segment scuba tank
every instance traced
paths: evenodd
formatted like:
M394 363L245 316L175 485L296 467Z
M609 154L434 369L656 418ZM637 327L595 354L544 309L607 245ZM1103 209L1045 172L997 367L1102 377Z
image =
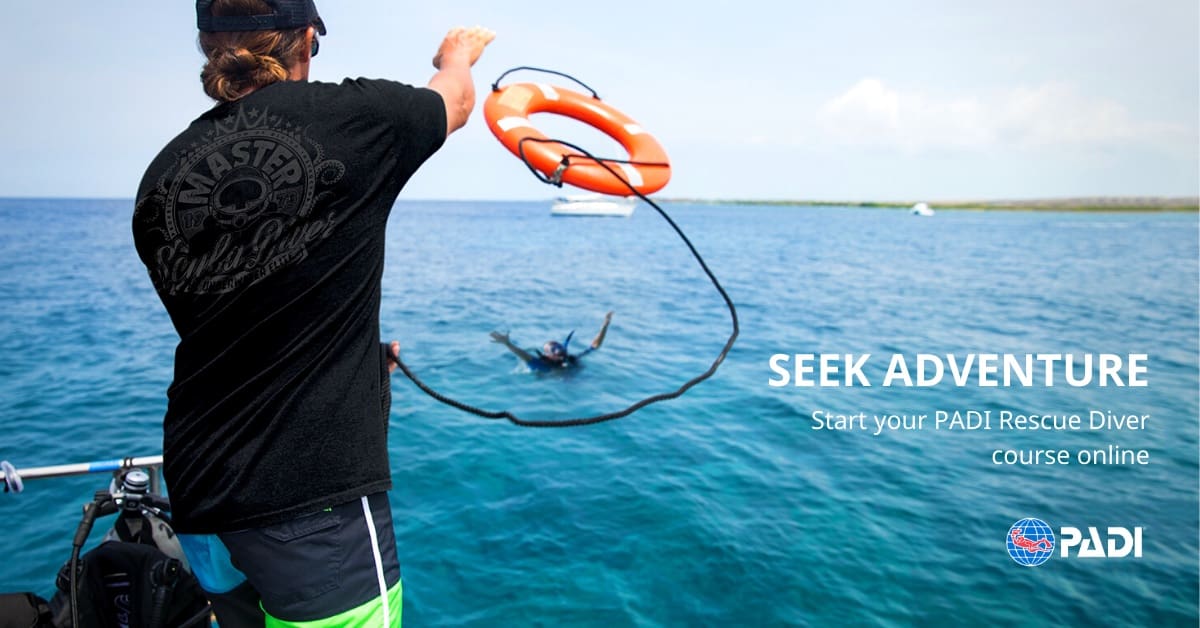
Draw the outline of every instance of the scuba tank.
M150 491L150 476L140 469L132 469L113 481L109 491L98 491L93 502L85 506L71 559L61 568L56 582L58 591L50 602L55 627L172 628L182 626L208 626L210 613L208 602L190 569L170 522L168 500ZM80 557L78 553L95 517L115 513L118 517L99 545Z

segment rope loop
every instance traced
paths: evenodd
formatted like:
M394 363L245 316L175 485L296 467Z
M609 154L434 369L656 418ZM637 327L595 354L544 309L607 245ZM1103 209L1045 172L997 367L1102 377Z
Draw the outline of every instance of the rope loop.
M0 469L4 474L4 493L8 492L19 493L23 491L23 481L13 465L8 460L0 461Z
M559 76L570 80L581 86L591 93L592 97L597 100L601 100L596 91L581 81L565 73L558 71L528 66L520 66L506 71L499 76L491 85L493 91L499 91L499 84L501 80L509 74L522 70L540 72Z
M398 354L389 350L389 355L403 373L421 390L439 402L480 417L495 420L504 419L521 427L573 427L597 424L625 417L642 408L655 403L679 397L695 385L711 377L727 356L739 334L739 324L735 305L695 247L672 218L657 204L635 188L626 178L609 164L634 162L596 157L584 149L563 140L526 138L518 146L520 158L539 181L562 188L562 173L569 166L569 158L585 158L596 162L626 186L632 194L652 207L668 224L685 244L728 308L732 329L723 347L706 371L690 379L674 391L653 395L618 411L594 416L559 420L525 420L507 411L491 411L474 407L451 398L432 389L417 377L400 358ZM559 144L577 152L575 155L564 155L561 163L551 176L544 175L532 166L522 150L524 141L550 142ZM558 72L522 66L506 72L492 84L493 90L498 90L499 81L512 72L519 70L536 70L566 77L585 87L599 100L594 90L572 77Z

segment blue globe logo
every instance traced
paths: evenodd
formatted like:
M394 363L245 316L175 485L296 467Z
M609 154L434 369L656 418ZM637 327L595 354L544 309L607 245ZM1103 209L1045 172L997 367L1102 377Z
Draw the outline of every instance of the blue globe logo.
M1016 522L1010 529L1006 540L1008 553L1014 561L1023 566L1032 567L1040 565L1045 562L1052 556L1055 545L1055 536L1048 523L1036 518L1025 518Z

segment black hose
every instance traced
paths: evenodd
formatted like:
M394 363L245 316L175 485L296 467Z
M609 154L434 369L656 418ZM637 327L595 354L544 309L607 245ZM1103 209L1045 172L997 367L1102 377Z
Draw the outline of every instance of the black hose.
M160 628L164 626L169 601L182 573L182 563L177 559L171 557L153 565L151 573L151 582L155 585L150 616L146 623L147 628Z

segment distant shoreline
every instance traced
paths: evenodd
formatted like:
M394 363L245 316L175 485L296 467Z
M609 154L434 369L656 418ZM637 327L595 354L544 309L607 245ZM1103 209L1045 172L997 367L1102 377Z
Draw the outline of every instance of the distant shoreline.
M1200 211L1200 197L1081 197L1073 198L1006 200L963 200L925 201L930 208L939 210L1061 211L1098 212L1171 212ZM833 200L774 200L662 198L664 202L720 205L791 206L805 206L909 209L916 201L855 201Z

